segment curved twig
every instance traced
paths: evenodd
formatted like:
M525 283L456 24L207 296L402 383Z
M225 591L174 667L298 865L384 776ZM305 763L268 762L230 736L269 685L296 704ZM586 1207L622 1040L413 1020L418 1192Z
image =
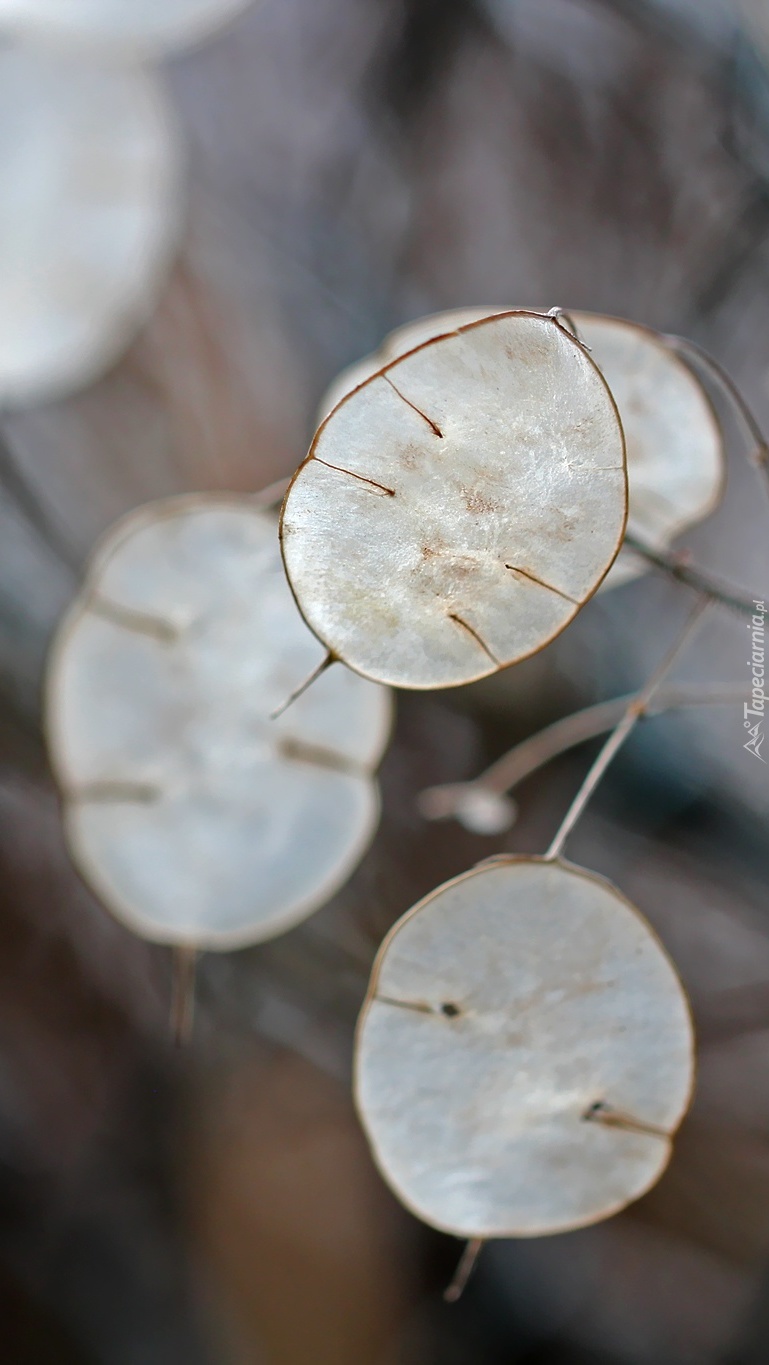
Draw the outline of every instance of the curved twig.
M567 840L614 757L627 739L649 704L661 683L697 629L704 613L713 606L713 598L702 594L674 643L642 689L629 704L621 720L609 737L589 770L560 825L545 855L546 859L555 859L560 855Z
M468 795L477 792L502 797L543 766L573 748L603 734L617 724L638 694L632 693L604 701L562 718L516 745L474 780L462 783L444 784L425 789L418 798L420 812L428 821L461 817L461 808ZM716 684L698 687L682 685L661 690L644 711L644 717L648 718L675 709L691 706L724 704L744 699L745 686Z
M677 581L698 592L707 594L711 600L749 616L755 612L755 597L749 598L740 591L686 561L686 552L673 552L651 547L638 538L635 534L627 532L623 544Z

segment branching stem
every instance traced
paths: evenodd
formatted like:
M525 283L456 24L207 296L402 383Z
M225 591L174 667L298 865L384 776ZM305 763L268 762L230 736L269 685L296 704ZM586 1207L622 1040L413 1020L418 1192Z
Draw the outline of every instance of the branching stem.
M308 677L302 681L270 716L270 720L276 720L285 713L288 709L335 661L335 656L329 651Z
M705 593L714 601L749 616L755 612L755 596L751 598L706 572L688 563L684 552L673 552L651 547L638 538L634 533L627 532L623 544L677 581L698 592Z
M704 614L712 605L712 597L703 594L695 606L678 637L643 688L629 704L622 719L609 737L592 765L568 810L545 855L546 859L554 859L559 856L567 840L610 764L644 713L661 683L697 629Z
M638 694L632 693L604 701L564 717L522 741L496 761L483 773L472 781L434 786L423 791L419 799L420 812L427 820L439 820L458 816L467 793L480 790L500 797L511 791L540 768L569 750L597 737L616 726ZM739 702L744 699L745 685L715 684L711 686L672 686L660 691L644 711L646 717L685 707Z
M456 1270L451 1282L444 1293L444 1300L448 1302L456 1302L461 1296L477 1263L478 1258L485 1243L483 1239L474 1238L467 1241Z

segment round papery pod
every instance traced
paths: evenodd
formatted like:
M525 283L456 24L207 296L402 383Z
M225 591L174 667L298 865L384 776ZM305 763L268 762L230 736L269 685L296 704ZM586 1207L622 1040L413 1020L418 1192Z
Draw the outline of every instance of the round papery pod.
M339 403L323 423L285 498L281 522L282 547L289 580L305 619L333 655L363 675L397 686L422 689L458 685L486 676L539 650L559 633L594 592L615 557L624 532L627 503L624 440L615 404L604 379L581 345L557 321L539 314L516 312L488 318L434 339L387 365Z
M609 1217L651 1188L668 1164L672 1137L690 1103L693 1083L693 1031L686 997L672 964L644 918L609 882L562 861L510 858L481 866L437 889L397 923L380 949L358 1027L355 1068L355 1099L379 1169L399 1199L421 1219L443 1231L470 1238L537 1236L568 1231Z
M628 531L654 549L665 549L687 529L710 515L722 500L725 476L724 437L711 400L690 367L652 329L614 317L579 312L570 315L614 394L625 429L629 491ZM624 549L602 586L615 587L647 571L649 563L629 549Z
M0 0L0 27L24 37L56 40L81 47L131 54L155 53L186 47L202 40L248 7L255 0Z
M629 497L628 530L654 549L666 549L680 534L712 513L722 500L725 477L725 455L722 429L705 389L686 362L652 329L618 318L586 312L571 312L569 316L605 377L617 403L625 432ZM422 317L391 332L376 352L343 371L326 392L320 406L321 419L346 395L395 357L403 355L430 338L503 310L486 306L457 309ZM600 588L615 587L649 570L648 561L624 547Z
M12 406L51 398L87 385L115 361L150 314L177 240L182 218L183 152L158 79L148 70L70 57L21 45L0 50L0 169L3 187L0 220L0 404Z
M380 801L373 773L390 734L391 698L387 691L340 668L327 671L277 720L270 716L324 657L296 609L281 565L275 519L240 499L211 496L170 499L138 510L114 527L93 557L81 595L60 627L51 655L45 689L50 758L63 796L66 833L74 862L108 909L137 933L156 941L224 950L271 937L300 922L334 893L359 862L376 828Z

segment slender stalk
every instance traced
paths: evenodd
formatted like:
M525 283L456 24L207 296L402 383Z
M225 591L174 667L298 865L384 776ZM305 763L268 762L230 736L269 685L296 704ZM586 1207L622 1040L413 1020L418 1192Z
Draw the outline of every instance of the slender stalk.
M437 820L456 816L467 793L478 789L502 797L540 768L569 750L606 732L618 723L638 694L632 693L604 701L562 718L521 742L497 760L477 778L469 782L439 785L425 789L419 796L419 810L426 819ZM722 685L695 687L683 685L664 689L646 709L645 716L649 717L682 707L730 703L744 699L745 685Z
M591 348L586 343L581 335L572 315L561 307L556 307L549 310L546 316L550 318L562 326L565 324L566 330L570 331L574 338L585 351L591 352Z
M335 661L335 656L329 651L317 666L301 684L297 686L280 706L270 714L270 719L275 720L284 714L288 709Z
M644 687L629 704L623 717L604 745L590 769L566 814L545 855L546 859L554 859L559 856L568 838L609 766L645 711L661 683L699 626L702 616L712 605L712 599L704 594L695 606L678 637Z
M627 532L623 544L677 581L698 592L705 593L713 600L727 607L749 616L755 611L755 596L751 598L706 572L688 563L683 554L651 547L638 538L634 533Z
M443 1296L446 1302L456 1302L461 1296L477 1263L481 1251L485 1243L483 1239L469 1239L466 1244L454 1275Z
M748 442L748 458L761 474L765 490L769 497L769 446L758 421L738 387L727 372L706 350L690 340L672 335L661 337L665 344L685 360L701 367L717 385L730 402L741 423Z
M177 945L172 950L172 993L170 1023L172 1039L176 1047L181 1047L189 1043L192 1036L194 1021L195 989L197 950L189 945Z

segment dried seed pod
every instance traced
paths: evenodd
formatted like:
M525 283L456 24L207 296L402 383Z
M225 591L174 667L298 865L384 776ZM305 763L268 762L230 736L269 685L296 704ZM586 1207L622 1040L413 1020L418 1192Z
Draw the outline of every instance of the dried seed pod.
M149 315L178 234L181 218L181 149L160 87L150 71L82 60L25 47L7 47L0 52L0 163L3 173L3 201L0 222L0 404L35 402L86 385L111 365Z
M52 651L47 682L47 723L52 763L64 796L66 832L74 861L108 908L138 933L157 941L223 949L264 939L290 928L324 902L347 878L370 842L378 817L378 795L373 773L389 734L391 705L388 692L341 669L329 670L277 721L270 715L324 656L296 610L282 569L274 518L240 500L211 496L172 499L138 510L115 527L93 559L82 594L62 625Z
M605 377L617 403L626 438L629 497L628 530L654 549L665 549L687 529L712 513L722 498L725 474L724 436L710 399L695 373L656 332L642 325L600 314L574 312L569 315ZM348 368L334 381L321 402L320 415L324 416L348 393L389 362L434 337L501 310L488 307L459 309L428 316L402 326L385 338L377 352ZM601 587L615 587L649 570L647 560L624 547Z
M244 10L253 0L97 0L96 0L0 0L0 25L22 37L50 39L90 48L145 53L181 48L201 40Z
M464 1237L531 1236L567 1231L608 1217L651 1188L668 1163L672 1137L690 1102L693 1080L693 1034L686 998L673 966L645 920L607 881L561 861L514 858L489 862L439 888L398 921L380 950L357 1031L355 1099L378 1166L392 1189L410 1210L435 1227Z
M626 435L629 491L628 531L656 550L667 548L677 536L713 512L722 498L725 473L724 443L720 424L705 389L688 365L651 329L624 320L587 313L572 314L581 335L602 370L617 402ZM648 570L648 562L624 548L603 586L612 588Z
M624 532L627 494L623 436L614 401L598 369L568 331L546 316L518 311L485 319L430 341L389 364L341 402L322 425L286 496L281 527L284 559L292 588L307 622L334 655L365 676L402 687L427 688L465 684L534 653L560 633L595 590L616 555Z

